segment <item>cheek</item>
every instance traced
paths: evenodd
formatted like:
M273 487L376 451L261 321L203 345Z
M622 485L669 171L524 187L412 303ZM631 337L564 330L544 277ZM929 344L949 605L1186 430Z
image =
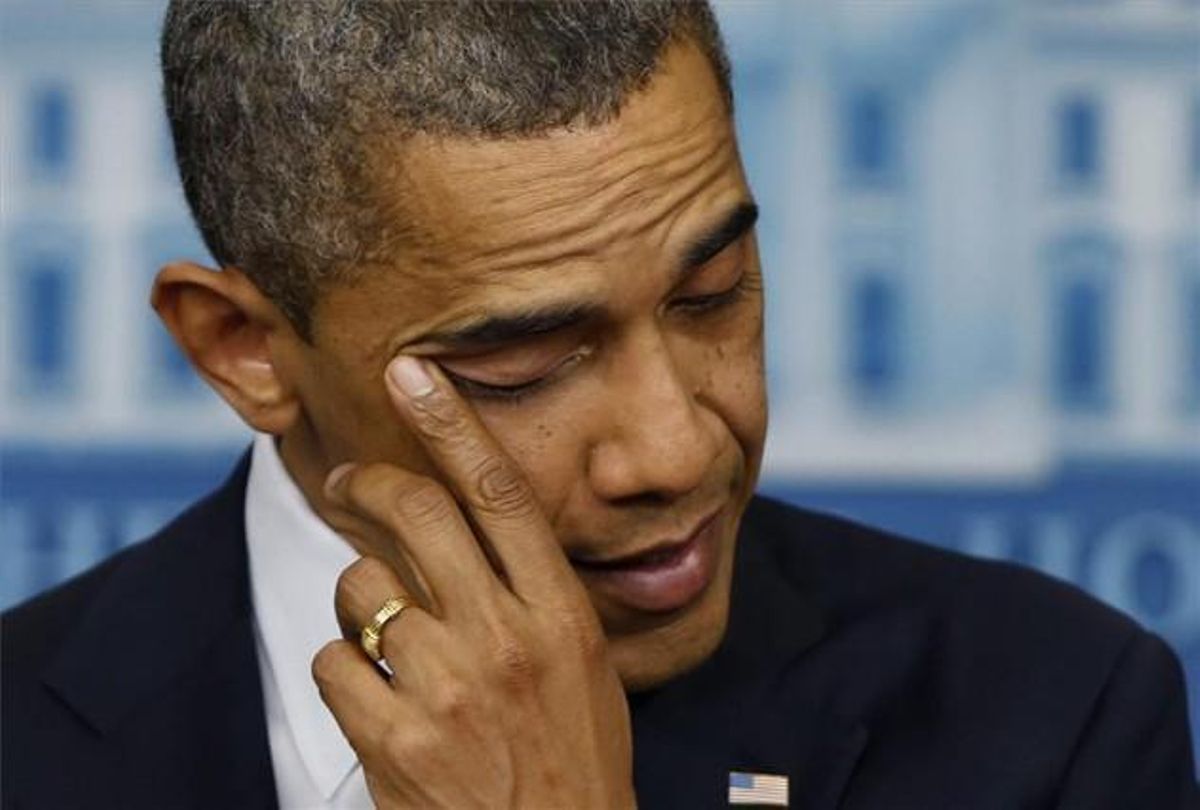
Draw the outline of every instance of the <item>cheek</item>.
M479 408L480 419L525 473L551 523L571 522L572 510L586 509L590 502L587 477L588 437L605 432L614 404L604 395L612 389L583 386L569 394L513 409L504 406ZM748 468L756 469L762 451L766 424L766 409L761 314L756 312L737 329L714 340L702 341L688 340L675 345L681 352L674 357L679 369L689 369L683 376L701 407L722 424L716 430L732 437L740 447Z
M696 381L701 391L700 400L717 414L750 456L757 456L761 450L766 428L766 401L761 312L755 312L737 332L704 348L703 363L696 366L704 369L703 378Z
M420 472L428 471L421 452L415 441L402 426L401 417L395 412L387 395L381 372L375 374L373 369L357 368L330 362L317 367L304 393L305 406L317 452L328 466L350 460L361 462L384 461L400 464Z

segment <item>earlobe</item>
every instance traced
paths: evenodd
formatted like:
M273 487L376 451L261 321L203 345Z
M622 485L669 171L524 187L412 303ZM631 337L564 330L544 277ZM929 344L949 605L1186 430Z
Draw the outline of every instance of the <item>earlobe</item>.
M156 276L150 303L199 374L237 411L244 421L257 431L279 435L286 431L299 416L299 399L280 362L281 343L299 339L279 309L236 267L216 271L187 261L165 265Z

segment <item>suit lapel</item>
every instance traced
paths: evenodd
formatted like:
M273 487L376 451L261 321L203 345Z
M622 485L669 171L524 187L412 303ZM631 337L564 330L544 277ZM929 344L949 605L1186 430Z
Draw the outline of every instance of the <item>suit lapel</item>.
M743 525L734 577L730 623L726 637L716 654L696 671L653 692L631 697L639 803L647 808L670 807L709 808L728 807L728 776L732 770L788 776L791 807L819 810L836 809L868 737L866 727L857 718L837 712L804 676L810 652L826 632L820 612L784 574L782 564L772 553L771 527L755 526L749 516Z
M276 802L253 629L243 517L248 458L244 458L223 488L188 511L119 567L45 673L43 681L95 731L114 742L127 806L272 807Z

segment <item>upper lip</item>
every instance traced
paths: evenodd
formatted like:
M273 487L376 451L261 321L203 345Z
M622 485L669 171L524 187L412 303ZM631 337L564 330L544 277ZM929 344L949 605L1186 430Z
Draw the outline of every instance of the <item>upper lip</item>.
M594 568L613 568L634 566L647 558L674 551L688 544L715 519L721 508L716 508L708 512L698 520L692 524L693 528L681 537L663 540L635 551L612 557L594 557L586 555L568 555L573 564Z

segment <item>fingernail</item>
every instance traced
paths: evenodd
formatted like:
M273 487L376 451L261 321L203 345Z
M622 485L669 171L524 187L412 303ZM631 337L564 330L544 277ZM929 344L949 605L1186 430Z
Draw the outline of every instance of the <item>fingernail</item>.
M324 489L327 497L332 496L337 494L341 484L349 473L356 466L352 463L344 463L334 468L328 475L325 482Z
M425 369L423 363L416 358L404 355L399 355L389 363L387 372L390 379L400 390L410 398L414 398L426 396L434 390L434 382Z

